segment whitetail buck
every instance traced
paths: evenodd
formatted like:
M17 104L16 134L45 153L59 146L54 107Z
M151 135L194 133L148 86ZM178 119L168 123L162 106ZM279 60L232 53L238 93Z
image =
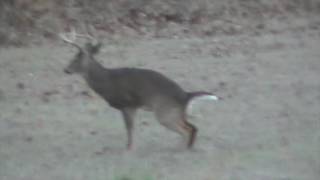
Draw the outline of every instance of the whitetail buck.
M187 109L189 103L198 97L214 100L218 100L218 98L212 94L207 92L186 92L174 81L159 73L152 70L135 68L105 68L100 63L95 60L94 55L98 53L102 43L87 42L83 48L75 43L76 36L89 37L92 41L93 37L84 35L76 34L73 30L72 39L63 34L59 36L66 42L76 47L78 51L69 65L64 71L69 74L77 73L83 76L89 86L107 102L112 107L121 111L125 123L127 134L127 148L130 149L132 145L132 135L134 119L137 109L141 108L153 111L159 123L171 130L181 134L187 141L187 147L191 148L194 143L197 131L196 127L187 121Z

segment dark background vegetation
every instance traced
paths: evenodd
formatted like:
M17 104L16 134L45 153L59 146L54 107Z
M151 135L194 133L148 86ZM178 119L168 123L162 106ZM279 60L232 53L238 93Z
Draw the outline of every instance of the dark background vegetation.
M273 19L285 20L289 18L303 16L314 16L319 15L320 9L320 1L316 0L228 0L221 1L217 0L108 0L0 0L0 45L25 45L40 39L54 39L57 32L64 31L68 31L71 26L81 30L84 24L89 24L102 33L135 36L168 37L177 36L212 36L222 34L233 34L249 32L257 33L268 30L267 21Z

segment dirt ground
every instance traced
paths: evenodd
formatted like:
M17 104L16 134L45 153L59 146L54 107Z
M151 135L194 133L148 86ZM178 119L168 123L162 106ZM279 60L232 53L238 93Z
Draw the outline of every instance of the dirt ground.
M50 43L26 48L9 48L0 50L0 180L175 180L179 179L196 180L319 180L320 174L320 22L312 22L307 19L298 19L275 31L266 33L246 33L237 35L202 38L180 38L164 39L115 37L104 42L104 47L97 59L107 67L121 67L125 66L147 68L160 71L176 81L187 90L208 90L224 98L218 102L199 102L192 111L190 121L200 129L194 151L184 150L181 145L181 137L169 131L158 124L151 113L140 111L136 120L134 138L135 146L132 151L125 151L126 134L121 116L90 90L79 76L68 76L62 71L74 54L76 50L61 42Z

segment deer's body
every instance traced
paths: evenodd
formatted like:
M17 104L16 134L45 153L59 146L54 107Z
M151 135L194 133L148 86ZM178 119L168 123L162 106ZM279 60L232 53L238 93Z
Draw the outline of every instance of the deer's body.
M189 93L184 91L178 84L160 73L152 70L133 68L120 68L110 69L104 67L94 59L93 55L98 52L101 44L94 45L90 43L87 43L85 49L75 45L79 50L74 59L65 70L66 73L78 73L82 75L90 87L98 94L109 103L110 106L121 111L126 127L128 139L127 147L131 149L132 141L132 137L133 123L136 111L140 108L146 109L154 112L157 119L163 126L180 134L187 139L187 146L191 148L194 142L197 130L195 126L189 123L186 118L187 118L186 111L188 103L195 97L203 97L205 96L212 99L216 99L216 97L209 93L203 92L193 92Z
M88 73L84 76L89 86L98 94L102 97L113 107L118 109L127 108L139 108L144 107L148 109L153 109L154 106L156 106L155 99L166 99L175 103L183 105L187 102L188 98L188 94L182 89L173 81L167 78L161 74L152 70L132 68L126 68L108 69L101 67L98 69L93 69L87 72Z

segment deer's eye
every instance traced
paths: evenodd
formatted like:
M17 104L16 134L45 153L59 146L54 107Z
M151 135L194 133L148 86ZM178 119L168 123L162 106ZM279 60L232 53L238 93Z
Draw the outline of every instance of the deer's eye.
M77 59L80 59L82 57L82 53L78 53L77 55Z

